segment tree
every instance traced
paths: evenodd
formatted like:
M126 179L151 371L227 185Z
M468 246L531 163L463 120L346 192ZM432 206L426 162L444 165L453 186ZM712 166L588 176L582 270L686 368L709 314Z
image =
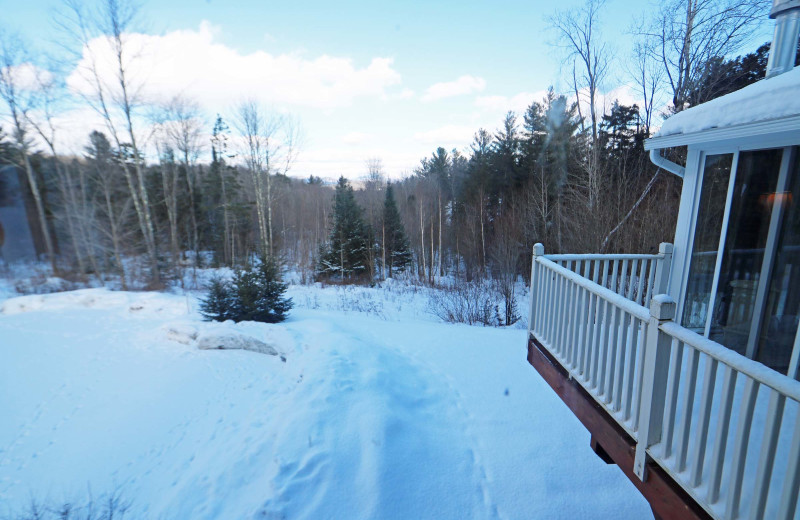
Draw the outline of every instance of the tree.
M17 37L6 34L0 34L0 98L5 102L12 125L12 133L17 154L16 164L25 172L27 180L35 205L47 256L53 272L57 272L55 247L47 220L43 190L31 162L31 149L32 143L29 125L29 113L37 107L37 99L34 88L26 88L22 83L22 77L26 72L40 73L24 52L25 44Z
M233 299L231 313L231 318L235 321L255 321L269 323L276 323L284 321L288 312L293 306L293 302L283 296L288 286L281 279L278 266L272 257L265 257L248 269L236 271L233 278Z
M137 124L137 115L142 103L141 94L143 85L131 76L132 63L135 57L130 32L137 16L137 7L131 0L103 0L96 16L89 15L85 6L78 0L64 0L72 19L64 17L58 23L81 45L80 66L77 71L90 91L81 95L103 120L119 154L129 156L131 160L120 161L134 207L150 264L151 284L156 287L161 285L158 250L150 200L146 185L144 156L140 148ZM101 71L104 65L100 53L110 54L113 65L113 77L108 82ZM105 46L98 48L97 41L102 41ZM94 38L102 35L102 39Z
M223 321L230 319L236 321L255 321L267 323L276 323L284 321L293 306L292 299L283 297L288 285L282 281L279 268L273 257L262 258L255 264L246 269L236 270L231 283L218 278L212 279L205 298L201 302L200 312L206 320Z
M230 283L217 277L211 279L206 297L200 303L200 312L206 321L225 321L229 319L233 319L233 309L234 305L233 298L233 289Z
M412 258L409 243L405 231L396 203L391 182L387 186L383 209L382 230L382 244L384 252L383 266L384 274L391 278L393 271L403 271Z
M765 18L773 0L669 0L662 3L649 22L641 23L639 33L647 43L646 51L650 58L662 66L671 90L673 110L677 112L708 99L704 89L700 88L709 72L707 64L714 59L732 54L749 38Z
M593 142L597 140L598 133L599 115L603 114L598 111L597 100L598 89L602 84L608 72L609 64L609 51L599 38L599 13L606 0L585 0L583 6L570 10L560 11L550 18L550 24L557 31L560 44L576 62L580 62L582 70L577 72L573 63L573 86L576 97L580 103L584 90L589 106L589 118L591 122L591 133Z
M338 274L340 279L362 276L369 271L369 263L370 231L363 220L362 210L356 203L352 188L348 181L342 176L338 181L334 197L333 222L328 245L325 252L321 256L318 272L321 276L330 277Z

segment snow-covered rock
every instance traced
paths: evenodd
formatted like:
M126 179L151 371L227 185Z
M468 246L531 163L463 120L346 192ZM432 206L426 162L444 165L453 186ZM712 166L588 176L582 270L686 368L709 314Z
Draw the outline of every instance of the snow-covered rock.
M166 324L162 328L166 334L167 339L169 340L188 345L195 341L199 335L196 327L189 323L175 322Z
M248 350L270 355L278 355L277 351L274 347L263 342L253 337L232 331L210 331L201 334L197 339L197 345L199 349L206 350L216 350L214 349L227 350L237 349L244 350Z

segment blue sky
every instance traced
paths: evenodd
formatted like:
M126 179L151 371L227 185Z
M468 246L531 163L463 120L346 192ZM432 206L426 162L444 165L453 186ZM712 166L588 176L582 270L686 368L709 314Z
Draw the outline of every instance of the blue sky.
M158 50L145 59L154 61L144 66L153 97L181 92L199 100L207 113L210 127L214 113L229 114L238 100L254 96L272 110L292 114L300 121L306 140L292 174L357 177L366 173L365 161L374 157L381 158L390 177L407 173L437 146L464 149L479 126L495 129L508 109L518 110L539 98L551 84L559 91L569 90L561 79L563 52L549 44L555 38L544 19L555 9L579 4L571 1L442 2L418 1L390 2L338 1L281 2L198 0L150 0L142 3L139 29ZM4 6L3 25L17 30L36 47L46 48L53 29L48 17L58 3L48 0L29 0ZM617 56L627 56L631 39L627 33L635 18L653 4L630 0L609 0L602 14L602 34ZM616 67L603 90L631 102L633 94L619 87L628 81ZM756 39L768 40L769 22L765 21L766 32ZM75 128L70 134L81 134L84 129Z

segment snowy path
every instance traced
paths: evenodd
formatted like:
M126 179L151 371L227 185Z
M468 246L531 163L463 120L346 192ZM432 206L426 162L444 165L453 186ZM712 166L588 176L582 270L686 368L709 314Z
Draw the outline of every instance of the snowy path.
M84 499L89 485L95 495L117 489L132 503L133 518L388 518L508 518L648 518L649 508L617 468L603 465L588 448L588 434L524 360L524 331L455 326L410 319L387 321L355 313L297 309L283 325L239 324L236 329L276 345L286 356L285 364L275 357L243 351L204 351L165 339L165 322L194 320L183 297L87 291L26 302L25 312L0 316L0 516L27 504L31 497L52 501Z

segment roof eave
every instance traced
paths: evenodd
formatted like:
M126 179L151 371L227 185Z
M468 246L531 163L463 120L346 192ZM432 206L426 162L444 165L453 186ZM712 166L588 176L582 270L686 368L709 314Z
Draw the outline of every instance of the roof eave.
M645 140L644 146L646 150L660 149L685 146L736 141L745 141L770 134L780 134L790 132L796 132L800 140L800 114L792 116L720 128L713 128L690 133L682 133L664 136L658 136Z

